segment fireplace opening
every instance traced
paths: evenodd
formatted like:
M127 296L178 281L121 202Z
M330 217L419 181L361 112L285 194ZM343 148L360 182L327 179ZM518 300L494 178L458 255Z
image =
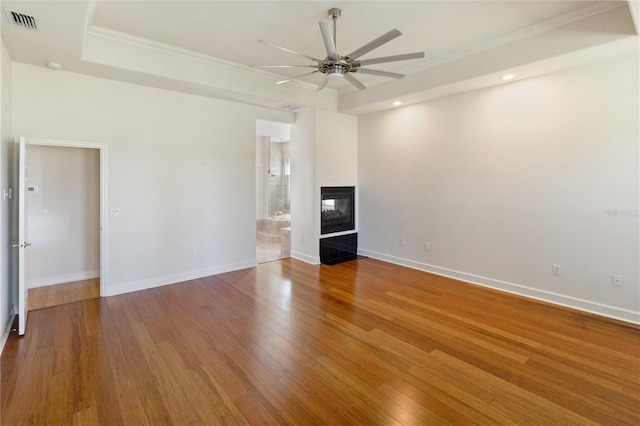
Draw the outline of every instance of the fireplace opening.
M321 234L325 234L344 231L355 230L355 187L321 187Z

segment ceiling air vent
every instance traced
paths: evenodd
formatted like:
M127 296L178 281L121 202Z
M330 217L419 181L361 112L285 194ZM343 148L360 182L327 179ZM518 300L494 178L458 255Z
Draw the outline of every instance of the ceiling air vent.
M35 17L14 11L6 10L6 13L8 17L10 22L11 22L15 25L28 29L37 30L37 26Z
M280 105L276 108L278 109L291 112L295 112L301 109L303 107L302 106L294 104L289 103L285 103L285 104Z

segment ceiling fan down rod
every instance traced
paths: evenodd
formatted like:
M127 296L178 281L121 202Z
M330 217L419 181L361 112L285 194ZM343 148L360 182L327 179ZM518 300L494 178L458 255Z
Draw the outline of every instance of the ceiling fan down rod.
M329 9L328 14L331 18L333 23L333 31L334 49L336 50L336 54L337 54L337 21L341 16L341 10L338 8L333 8ZM337 59L339 59L339 54L338 57Z

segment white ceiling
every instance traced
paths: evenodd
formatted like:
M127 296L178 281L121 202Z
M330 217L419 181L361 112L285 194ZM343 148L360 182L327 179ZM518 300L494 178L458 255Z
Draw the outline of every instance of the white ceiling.
M491 71L488 63L504 62L509 70L509 59L525 73L524 65L629 38L637 39L627 1L410 1L113 1L21 1L1 1L2 8L35 16L39 27L37 31L25 30L9 23L5 12L2 19L2 38L13 60L41 66L52 60L61 62L66 70L205 95L227 98L268 106L288 102L328 106L327 95L346 112L370 112L371 108L361 108L363 104L375 105L399 96L420 93L477 79ZM360 74L356 77L370 88L358 94L346 81L331 82L322 95L313 90L323 77L318 74L301 79L300 83L272 86L276 80L309 72L303 68L258 70L249 65L310 64L306 59L257 43L262 39L321 59L326 55L317 21L329 21L327 10L338 6L342 11L337 30L337 51L343 55L396 27L404 34L364 56L368 58L420 51L426 52L426 58L368 67L409 74L403 81ZM448 67L441 84L435 83L437 67ZM206 68L197 71L186 61L206 63ZM501 61L490 60L488 55L501 49ZM523 50L527 40L537 38L536 42ZM478 69L477 76L468 69ZM546 72L553 69L547 62Z

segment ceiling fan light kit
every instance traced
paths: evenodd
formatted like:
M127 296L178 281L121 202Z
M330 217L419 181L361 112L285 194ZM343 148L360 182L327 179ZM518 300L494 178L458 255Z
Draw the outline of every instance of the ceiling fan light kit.
M406 75L402 74L366 68L362 68L362 65L369 65L424 58L424 52L417 52L363 60L359 60L360 57L403 34L399 30L394 29L373 40L345 56L339 55L336 46L337 19L341 17L341 10L337 8L330 8L328 13L333 25L328 22L320 22L319 25L327 55L324 59L318 59L296 51L261 40L259 42L268 46L306 58L316 63L311 65L259 65L254 67L267 68L295 68L300 67L316 69L314 71L276 82L277 85L320 72L325 76L316 90L321 91L329 81L344 79L358 89L363 91L366 87L351 74L358 73L400 79Z
M337 65L336 65L333 70L329 72L326 74L328 79L331 80L339 80L343 78L344 76L344 71L341 66Z

